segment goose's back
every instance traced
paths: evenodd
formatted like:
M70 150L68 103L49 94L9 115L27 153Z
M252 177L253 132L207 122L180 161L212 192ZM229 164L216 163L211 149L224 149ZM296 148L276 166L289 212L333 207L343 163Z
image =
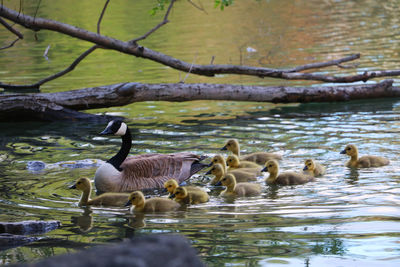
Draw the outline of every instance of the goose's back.
M189 178L192 174L192 164L199 161L200 157L191 153L181 152L183 153L165 154L155 154L143 156L141 155L127 158L121 165L122 170L121 174L120 189L119 191L131 191L150 188L162 188L164 183L168 180L174 178L180 183Z

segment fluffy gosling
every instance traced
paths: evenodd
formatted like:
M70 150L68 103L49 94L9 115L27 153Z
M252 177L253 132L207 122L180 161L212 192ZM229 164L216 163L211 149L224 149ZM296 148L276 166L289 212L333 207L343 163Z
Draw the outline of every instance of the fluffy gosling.
M185 187L177 187L174 192L171 196L171 198L174 198L178 203L183 204L197 204L204 203L208 201L209 201L209 196L206 192L202 190L190 191Z
M128 201L125 206L129 206L132 205L131 210L131 211L138 212L164 212L177 210L180 206L178 203L172 200L164 198L157 197L149 199L146 200L142 192L140 191L135 191L130 194Z
M305 159L305 165L303 169L304 173L315 177L324 175L326 171L326 169L324 166L317 162L311 159L307 159L306 161Z
M129 197L129 193L105 193L92 199L90 199L92 188L90 180L87 178L78 178L75 184L68 188L73 189L77 189L82 191L81 198L79 202L79 206L93 205L114 206L124 206Z
M261 171L265 172L269 172L269 177L265 180L267 184L288 185L294 185L303 184L314 180L314 176L305 175L303 174L290 171L279 174L279 165L277 161L275 160L271 160L266 163L265 168Z
M226 187L226 189L219 194L222 196L230 196L245 197L256 196L261 194L261 187L259 184L245 183L236 183L236 181L235 176L231 174L228 174L220 180L217 184L218 185L222 185Z
M351 157L349 161L345 164L346 167L359 168L378 167L387 165L391 162L386 158L378 156L373 156L369 155L358 158L358 150L356 146L352 144L350 144L346 146L344 150L340 152L340 154L344 154L349 156Z

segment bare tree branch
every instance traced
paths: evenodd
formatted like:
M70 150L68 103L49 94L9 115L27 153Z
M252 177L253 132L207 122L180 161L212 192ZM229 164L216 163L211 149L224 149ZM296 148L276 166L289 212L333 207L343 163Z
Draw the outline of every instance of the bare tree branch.
M97 27L97 33L100 34L100 25L105 12L110 0L106 0L105 4L103 8L100 16L98 20Z
M190 4L201 11L202 11L206 14L208 15L208 14L202 5L200 1L200 5L195 4L192 0L187 0Z
M12 47L16 42L20 40L20 38L16 38L15 40L8 45L1 47L0 46L0 50L6 49Z
M138 43L136 42L138 41L146 39L149 35L153 33L164 25L168 23L168 17L175 1L176 0L171 0L171 2L169 6L162 22L161 22L152 29L142 36L134 39L130 41L129 42L129 43L134 44Z
M40 18L35 19L31 17L7 8L2 5L0 8L0 16L19 24L27 28L35 30L45 29L58 32L83 40L95 43L98 47L112 49L124 53L152 60L175 69L200 75L207 76L213 76L217 74L230 74L245 75L276 78L292 80L311 80L325 82L341 83L346 82L366 81L370 79L379 77L400 76L400 70L376 71L371 71L360 74L344 76L332 76L315 73L302 73L298 71L308 70L317 67L322 67L331 66L359 58L358 54L349 56L341 59L319 63L308 64L290 69L275 69L259 67L231 65L204 65L192 64L152 50L145 47L98 34L56 21ZM162 25L166 23L174 1L171 1L170 5L164 17L164 21L159 24ZM159 25L152 29L146 37L160 27Z
M24 37L20 32L15 29L4 20L1 17L0 20L0 24L1 24L11 32L17 36L18 36L19 39L23 39Z
M6 89L39 89L41 85L64 75L73 70L82 60L100 46L94 45L83 53L76 59L74 61L71 65L62 71L43 79L33 84L29 85L15 85L0 83L0 87Z

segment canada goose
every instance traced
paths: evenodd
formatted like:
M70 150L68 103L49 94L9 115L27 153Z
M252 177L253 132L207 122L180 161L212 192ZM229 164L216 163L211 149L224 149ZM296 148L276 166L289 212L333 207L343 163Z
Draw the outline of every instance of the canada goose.
M278 154L263 152L256 152L249 154L241 156L240 155L240 146L238 140L234 139L229 139L221 150L226 150L231 151L234 155L238 156L241 161L244 160L254 162L260 165L264 165L268 160L276 159L277 160L281 160L282 156Z
M146 199L141 191L135 191L130 194L128 201L125 206L129 206L132 205L131 211L138 212L163 212L177 210L180 206L178 203L172 200L165 198L158 197L147 199Z
M90 196L92 188L90 180L87 178L79 178L74 185L71 186L70 189L77 189L83 192L79 202L79 206L93 205L116 206L123 206L128 199L129 195L128 193L105 193L90 200Z
M351 159L344 165L348 167L359 168L378 167L387 165L391 162L386 158L378 156L373 156L369 155L358 158L358 150L356 146L352 144L350 144L346 146L344 150L339 153L341 154L345 154L351 157Z
M95 174L95 185L97 190L103 192L130 192L135 190L139 190L157 188L163 188L164 182L171 178L175 178L180 183L187 179L192 175L208 165L199 162L206 157L186 152L167 154L161 154L155 153L132 156L127 158L129 152L131 147L131 134L129 129L125 123L119 120L112 120L101 134L106 135L111 134L121 136L122 144L118 153L99 167Z
M326 168L322 165L315 161L311 159L307 159L306 161L305 159L305 166L303 169L304 173L315 177L317 176L321 176L325 174Z
M244 197L255 196L261 194L261 187L259 184L245 183L247 182L241 183L236 183L236 181L235 176L231 174L227 174L216 184L226 186L226 189L219 194L222 196L233 196Z
M244 182L257 180L257 175L253 172L246 172L247 169L237 169L229 172L229 173L234 175L236 179L237 182ZM211 185L215 185L217 182L221 180L221 178L225 176L225 173L224 168L221 164L217 163L218 164L214 164L206 174L211 174L215 176L211 182L210 181Z
M238 157L235 155L229 155L226 160L226 163L229 167L228 171L230 170L244 168L253 168L261 170L261 167L257 164L253 162L249 161L240 161Z
M185 187L177 187L174 191L174 192L171 196L171 198L174 198L178 203L183 204L198 204L207 202L209 200L209 196L205 191L201 190L190 191Z
M179 187L179 186L178 182L174 179L170 179L164 183L164 187L170 194L170 199L171 197L171 196L174 192L177 187ZM182 186L185 188L190 192L195 191L201 191L205 192L205 190L199 187L193 186Z
M290 171L279 174L279 165L277 161L275 160L269 160L266 164L264 169L261 171L268 172L269 172L269 177L265 180L267 184L289 185L292 185L303 184L314 180L314 177L312 176L307 175Z

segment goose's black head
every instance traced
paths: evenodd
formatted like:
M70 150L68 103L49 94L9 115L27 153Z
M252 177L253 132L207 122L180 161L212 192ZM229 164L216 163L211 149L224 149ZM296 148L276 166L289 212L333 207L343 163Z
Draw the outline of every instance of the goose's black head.
M112 120L114 121L110 121L106 127L100 134L101 135L116 135L121 136L125 135L125 134L127 130L127 125L121 120Z

